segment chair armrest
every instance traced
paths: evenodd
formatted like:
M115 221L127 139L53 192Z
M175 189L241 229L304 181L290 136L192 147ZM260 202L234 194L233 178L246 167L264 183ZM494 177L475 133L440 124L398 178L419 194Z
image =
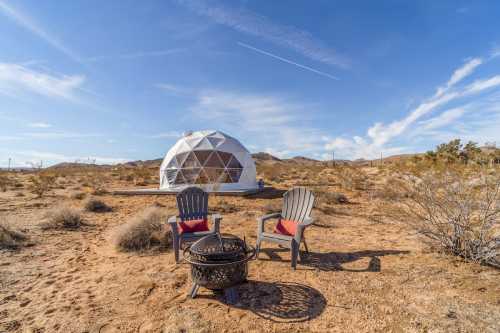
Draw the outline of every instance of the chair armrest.
M216 232L216 233L220 233L220 221L222 220L222 216L219 214L212 214L211 217L211 221L212 219L213 226L212 230Z
M264 231L264 227L265 221L275 218L281 218L281 213L273 213L271 214L265 215L259 218L257 218L258 224L258 235L259 235Z
M279 213L274 213L266 215L263 216L258 219L264 221L265 221L269 219L276 218L277 218L281 217L281 213L277 212Z

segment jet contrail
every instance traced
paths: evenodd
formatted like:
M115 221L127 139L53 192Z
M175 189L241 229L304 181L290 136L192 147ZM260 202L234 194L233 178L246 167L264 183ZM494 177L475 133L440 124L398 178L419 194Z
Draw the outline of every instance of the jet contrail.
M335 80L339 80L339 78L324 72L315 69L295 62L262 50L241 42L237 42L238 45L245 48L252 50L261 54L269 56L276 59L296 66L301 68L315 73L326 77Z

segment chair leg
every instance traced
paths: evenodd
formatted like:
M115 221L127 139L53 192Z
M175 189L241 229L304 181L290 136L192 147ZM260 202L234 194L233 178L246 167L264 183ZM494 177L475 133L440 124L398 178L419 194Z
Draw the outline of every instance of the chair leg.
M261 238L259 238L257 239L256 248L256 259L258 259L260 250L261 242Z
M299 244L294 240L292 240L291 247L291 265L294 270L296 269L297 262L297 258L299 253Z
M305 237L303 237L302 241L303 241L306 253L309 253L308 247L306 241Z
M175 258L176 263L179 263L179 254L180 242L180 238L175 238L173 241L173 247Z
M195 298L199 288L199 285L197 284L193 284L193 285L189 293L189 295L191 298Z

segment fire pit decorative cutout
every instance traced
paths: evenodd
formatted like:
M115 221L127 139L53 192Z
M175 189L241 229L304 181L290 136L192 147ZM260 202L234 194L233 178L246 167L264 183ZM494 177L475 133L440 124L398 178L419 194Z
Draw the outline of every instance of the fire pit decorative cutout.
M255 257L255 249L247 245L245 241L233 235L225 234L213 234L204 237L197 241L190 247L184 250L184 259L191 264L191 274L193 282L193 286L190 292L190 296L194 299L200 286L216 291L224 291L227 303L234 304L237 300L237 293L234 287L246 281L248 273L248 261Z

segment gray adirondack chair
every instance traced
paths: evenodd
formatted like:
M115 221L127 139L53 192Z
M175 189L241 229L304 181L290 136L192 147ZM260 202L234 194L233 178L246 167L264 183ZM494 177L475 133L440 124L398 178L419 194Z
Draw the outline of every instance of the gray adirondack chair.
M315 200L313 193L305 188L301 187L297 187L290 190L284 194L282 213L275 213L263 216L258 219L258 227L256 251L256 256L258 257L262 241L273 242L287 247L291 249L291 265L295 270L301 242L303 242L307 253L308 249L305 239L304 232L307 226L311 225L314 221L310 214ZM265 232L264 224L271 219L282 219L297 222L297 227L294 235L291 236L275 232Z
M189 187L176 194L177 207L179 212L179 216L172 216L167 220L172 229L173 243L173 248L176 262L179 262L179 251L183 242L192 242L202 237L219 232L220 228L221 215L217 214L212 214L211 219L212 225L210 231L187 232L179 233L178 226L178 222L181 222L208 218L208 193L197 187Z

